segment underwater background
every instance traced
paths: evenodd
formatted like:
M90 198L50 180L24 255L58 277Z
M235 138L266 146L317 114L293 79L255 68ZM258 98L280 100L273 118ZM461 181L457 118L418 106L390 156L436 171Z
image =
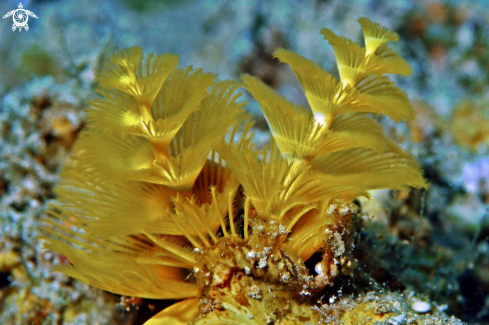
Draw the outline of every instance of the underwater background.
M254 0L232 1L89 1L24 1L22 6L38 16L28 18L29 30L12 31L12 17L3 18L0 25L0 203L0 324L141 324L169 303L142 299L123 298L86 285L61 274L50 272L54 265L65 263L62 256L42 249L42 243L37 239L40 220L49 201L55 199L53 191L60 171L79 132L86 124L84 109L94 97L94 76L100 68L103 59L117 50L137 45L146 52L179 54L181 66L191 65L219 75L220 79L237 79L243 72L257 76L289 99L305 105L306 101L290 69L272 58L271 54L277 46L291 49L319 63L328 71L336 71L333 50L318 32L323 26L354 40L362 39L357 18L367 17L397 32L401 38L395 49L412 65L413 74L406 78L396 77L395 82L410 96L418 117L410 123L397 125L384 116L380 121L389 135L417 157L430 185L428 190L406 192L376 191L370 201L360 200L364 222L355 255L362 269L377 284L351 280L360 292L399 293L407 309L420 314L419 324L436 324L428 315L445 313L452 323L489 324L489 13L487 1L355 1L351 0L265 1ZM267 141L267 126L255 101L248 97L248 107L258 118L256 143ZM18 7L17 1L1 1L2 16ZM419 301L429 304L428 311L420 309Z

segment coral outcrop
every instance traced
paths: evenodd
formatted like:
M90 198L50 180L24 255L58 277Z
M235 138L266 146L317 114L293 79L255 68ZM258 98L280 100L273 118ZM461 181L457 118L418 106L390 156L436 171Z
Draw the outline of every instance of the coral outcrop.
M100 98L91 102L89 123L75 146L72 159L65 165L57 191L58 200L46 218L43 234L46 247L66 256L69 263L55 269L84 282L118 294L148 298L181 300L153 317L146 324L256 324L279 322L285 324L317 323L327 316L328 310L312 308L326 287L332 285L339 274L349 274L354 267L352 222L357 208L353 201L357 196L368 196L368 190L384 188L401 189L427 186L414 158L385 136L371 114L384 114L397 121L413 119L414 114L407 96L385 74L410 75L410 66L386 44L398 40L397 34L365 18L359 18L365 37L365 48L324 28L321 32L335 50L340 78L336 78L313 62L289 50L277 49L274 54L280 61L289 64L300 82L310 107L300 107L281 96L255 77L244 75L241 82L216 81L216 76L191 68L179 68L177 55L145 55L136 47L121 51L109 58L98 76ZM253 143L252 123L236 90L242 85L261 105L271 130L271 144L259 149ZM312 256L321 256L314 268L305 266Z

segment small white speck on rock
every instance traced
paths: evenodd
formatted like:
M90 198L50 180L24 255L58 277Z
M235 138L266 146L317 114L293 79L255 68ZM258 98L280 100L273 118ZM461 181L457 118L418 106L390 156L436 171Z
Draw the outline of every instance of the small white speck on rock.
M431 309L430 303L422 301L417 301L412 304L412 308L415 312L420 313L426 313L430 311Z
M319 274L323 274L322 266L322 262L318 262L315 266L315 268L314 268L316 273L319 275Z

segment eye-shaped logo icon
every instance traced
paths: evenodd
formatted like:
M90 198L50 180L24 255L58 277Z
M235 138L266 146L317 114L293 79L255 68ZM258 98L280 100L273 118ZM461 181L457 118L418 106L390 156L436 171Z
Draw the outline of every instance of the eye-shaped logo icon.
M30 16L37 19L38 17L32 12L28 10L23 9L23 5L19 2L18 9L14 10L11 11L4 15L3 18L4 19L11 16L13 17L13 21L12 30L14 31L18 28L20 33L23 27L27 32L29 29L29 27L27 23L28 21L28 16Z

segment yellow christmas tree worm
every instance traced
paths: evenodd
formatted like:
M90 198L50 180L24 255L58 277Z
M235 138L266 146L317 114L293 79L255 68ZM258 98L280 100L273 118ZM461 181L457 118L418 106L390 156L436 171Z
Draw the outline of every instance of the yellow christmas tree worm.
M313 308L325 287L332 284L340 273L349 274L354 266L349 256L351 249L351 223L357 208L352 202L358 196L368 196L368 190L383 188L401 189L426 186L415 159L385 136L381 128L368 114L385 114L397 121L414 118L408 98L385 74L410 74L409 65L385 45L398 39L396 34L364 17L360 21L365 37L365 48L326 29L322 32L334 48L340 73L338 80L311 61L282 48L274 52L277 58L291 66L303 88L310 107L300 107L282 97L253 76L243 76L244 85L262 106L272 133L270 145L258 150L253 143L252 122L242 111L243 103L238 101L237 82L216 81L215 76L191 68L178 68L176 55L143 55L140 48L124 50L110 57L98 77L100 98L91 102L90 123L75 146L72 159L64 168L57 190L58 200L47 218L43 233L46 247L66 256L71 263L55 269L87 283L118 294L157 299L182 299L149 320L146 324L260 324L267 323L298 324L318 322L324 315ZM304 263L318 252L323 257L312 272Z

